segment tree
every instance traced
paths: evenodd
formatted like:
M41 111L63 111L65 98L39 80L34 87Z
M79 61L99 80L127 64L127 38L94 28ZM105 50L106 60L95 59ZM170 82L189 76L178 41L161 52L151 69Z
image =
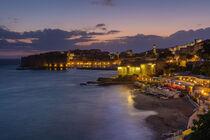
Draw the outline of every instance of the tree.
M189 140L209 140L210 138L210 111L207 113L202 115L198 115L199 119L198 121L196 120L193 121L194 125L192 128L192 129L194 132L189 135L186 139Z
M203 45L203 49L202 49L198 51L198 56L199 54L200 58L204 59L206 61L210 60L210 40L208 40L204 42Z
M208 76L210 76L210 62L204 62L201 67L200 71L201 71L203 75Z
M195 56L188 54L186 54L186 57L187 59L191 59Z

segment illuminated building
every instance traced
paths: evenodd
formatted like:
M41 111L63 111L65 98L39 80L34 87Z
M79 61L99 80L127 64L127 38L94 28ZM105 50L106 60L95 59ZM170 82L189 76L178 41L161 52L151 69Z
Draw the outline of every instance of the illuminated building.
M121 52L119 55L120 58L129 58L133 56L133 54L132 50L128 50L124 52ZM118 54L117 53L117 55L118 55Z
M178 80L177 80L168 79L164 81L164 85L170 87L171 88L185 90L189 92L190 93L192 93L194 88L194 83L185 82Z
M117 55L117 59L119 59L119 52L117 52L116 55Z
M141 64L138 66L119 66L118 69L118 74L119 76L134 75L146 75L150 76L155 74L155 68L156 64L151 63L147 63L145 64Z
M156 45L154 43L153 48L153 52L156 57L157 55Z
M203 75L203 77L199 76L175 76L175 78L183 81L190 82L195 84L204 86L205 87L210 87L210 79L208 77L204 77Z
M67 63L69 67L74 68L115 68L120 65L121 61L117 60L119 61L78 61L74 60L76 61L70 61Z
M132 67L129 66L125 67L118 67L117 71L118 69L118 75L124 76L129 75L139 75L140 73L140 67Z
M183 67L186 67L187 61L185 60L181 60L179 65Z

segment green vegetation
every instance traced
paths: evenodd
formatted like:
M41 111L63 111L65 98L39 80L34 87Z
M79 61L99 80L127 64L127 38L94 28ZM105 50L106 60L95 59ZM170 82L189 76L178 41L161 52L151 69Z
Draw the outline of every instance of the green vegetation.
M203 43L203 49L199 50L198 53L199 57L202 59L203 63L201 66L195 67L193 70L192 68L192 73L197 74L205 75L206 76L210 77L210 45L209 41L207 41Z
M198 115L199 119L198 121L194 120L194 127L192 129L194 132L185 138L187 140L209 140L210 138L210 110L209 112L203 115Z
M203 61L207 61L210 60L210 43L207 41L203 43L203 49L201 49L198 53L199 57L203 59L205 60Z
M210 78L210 62L209 61L205 61L202 65L200 69L201 74L206 75L204 76L209 76Z
M200 75L204 75L210 77L210 61L204 61L206 62L202 62L204 63L200 66L195 67L192 69L192 73L195 74Z
M197 101L196 97L192 96L190 96L190 97L193 101L197 103Z
M181 92L179 96L182 97L183 97L189 94L188 93L186 90L181 90Z
M171 52L167 50L168 51L162 52L164 53L159 53L159 54L158 58L161 59L166 59L164 58L172 57L173 59L174 56Z
M166 68L164 68L166 72L164 73L168 73L181 72L185 72L186 70L186 68L184 67L182 67L174 63L169 63L164 67Z

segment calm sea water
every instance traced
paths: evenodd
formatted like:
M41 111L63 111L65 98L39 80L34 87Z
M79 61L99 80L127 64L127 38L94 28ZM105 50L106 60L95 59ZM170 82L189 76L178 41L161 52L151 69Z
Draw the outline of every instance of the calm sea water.
M0 140L148 140L153 139L152 131L148 128L144 120L145 118L154 113L151 111L146 111L136 110L133 106L133 102L132 97L128 89L124 86L99 87L97 86L80 86L80 82L93 81L99 77L108 76L112 76L117 73L113 71L97 71L75 70L72 69L67 71L34 71L30 70L22 71L14 70L18 66L14 65L12 66L0 66Z

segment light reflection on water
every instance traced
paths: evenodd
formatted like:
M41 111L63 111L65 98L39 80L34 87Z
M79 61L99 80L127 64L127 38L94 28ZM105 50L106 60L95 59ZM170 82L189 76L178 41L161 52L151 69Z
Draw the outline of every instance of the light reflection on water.
M79 83L87 81L95 80L99 77L115 75L117 73L110 71L85 71L79 70L57 71L20 71L12 70L16 67L9 67L6 69L0 69L0 133L0 140L38 140L78 140L143 140L147 140L154 139L151 130L146 125L144 119L148 116L156 113L152 111L144 111L138 110L133 107L134 102L128 88L124 86L101 87L95 86L81 87Z

